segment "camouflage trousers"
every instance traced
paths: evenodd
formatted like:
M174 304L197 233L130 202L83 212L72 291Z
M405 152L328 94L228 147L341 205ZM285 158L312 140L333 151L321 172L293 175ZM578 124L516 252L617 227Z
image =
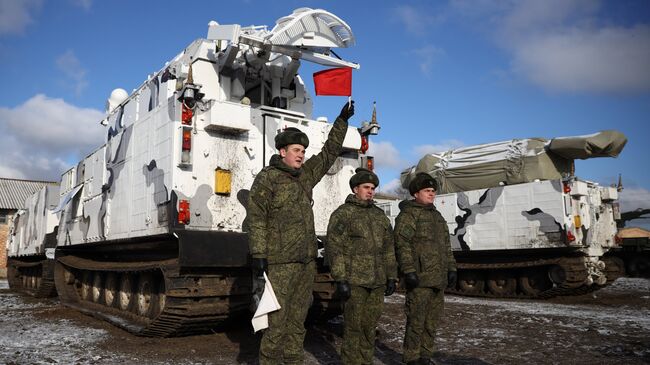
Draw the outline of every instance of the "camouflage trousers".
M344 309L344 327L343 342L341 348L341 353L342 363L348 365L372 364L373 360L375 341L376 326L382 310L385 287L381 287L372 289L358 286L351 286L351 297L346 301Z
M434 339L437 326L440 317L443 311L444 301L444 291L436 288L415 288L407 293L406 298L406 312L407 320L403 354L403 361L407 362L416 360L420 358L430 358L435 351Z
M269 327L264 331L261 342L259 355L260 365L271 364L301 364L304 358L303 345L306 330L304 324L307 313L311 303L313 283L316 270L315 260L307 264L299 263L277 264L269 265L267 273L281 308L277 311L269 314Z

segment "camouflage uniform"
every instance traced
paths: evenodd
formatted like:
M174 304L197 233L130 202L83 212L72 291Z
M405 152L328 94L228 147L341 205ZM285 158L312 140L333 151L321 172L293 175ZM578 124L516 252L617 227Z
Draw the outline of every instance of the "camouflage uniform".
M316 270L314 260L317 254L317 245L312 207L312 190L333 164L341 152L348 124L345 119L337 118L320 153L308 159L301 168L296 170L283 163L279 155L272 156L269 166L264 168L256 177L251 188L248 207L249 231L249 245L252 258L268 258L268 276L282 309L269 314L269 328L264 331L260 347L260 364L291 363L301 363L303 358L303 344L305 332L304 321L311 301L313 281Z
M423 205L411 200L407 200L400 203L400 213L396 219L395 232L396 252L401 271L405 274L415 272L419 279L418 287L408 291L406 301L406 309L407 321L403 356L405 362L414 361L418 359L431 357L435 351L434 340L437 323L443 309L444 291L447 285L447 277L448 271L456 271L456 263L452 253L446 221L433 205Z
M351 286L351 296L345 304L344 315L345 323L341 356L344 364L371 364L373 358L376 326L382 310L384 292L387 280L395 280L397 276L394 244L390 222L382 210L376 207L373 202L360 200L354 195L349 195L346 200L331 216L329 221L326 250L333 277L336 281L347 281Z

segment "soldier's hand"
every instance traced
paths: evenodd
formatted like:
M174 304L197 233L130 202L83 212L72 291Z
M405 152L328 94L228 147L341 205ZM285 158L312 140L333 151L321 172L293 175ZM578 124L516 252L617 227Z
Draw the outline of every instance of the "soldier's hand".
M386 287L384 295L386 296L390 296L391 295L395 292L396 288L396 280L392 279L388 279L386 283Z
M338 282L337 283L336 294L340 299L345 300L349 299L351 295L351 289L347 281L340 281Z
M267 272L268 266L268 260L265 258L252 258L251 261L251 268L253 272L254 275L258 277L263 277L263 272Z
M344 119L342 120L348 121L350 117L354 116L354 101L351 101L351 103L346 103L343 107L339 115L339 118Z
M407 290L411 290L418 287L419 283L419 279L416 273L414 272L410 272L405 275L405 281Z
M455 288L457 283L457 272L455 271L448 271L447 277L448 281L447 288Z

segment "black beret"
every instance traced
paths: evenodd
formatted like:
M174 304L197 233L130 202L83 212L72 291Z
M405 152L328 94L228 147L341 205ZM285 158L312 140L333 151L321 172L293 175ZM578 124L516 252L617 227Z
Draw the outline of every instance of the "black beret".
M309 140L307 135L298 129L294 127L289 127L284 130L280 133L275 136L275 146L277 150L288 145L293 144L299 144L307 148L309 144Z
M349 182L351 189L361 184L367 183L371 183L375 185L375 187L379 186L379 180L376 174L369 170L364 168L357 168L355 171L355 175L352 176Z
M436 180L430 175L426 173L418 173L409 184L408 188L411 195L413 195L417 192L423 189L428 188L432 188L437 191L438 189L438 184Z

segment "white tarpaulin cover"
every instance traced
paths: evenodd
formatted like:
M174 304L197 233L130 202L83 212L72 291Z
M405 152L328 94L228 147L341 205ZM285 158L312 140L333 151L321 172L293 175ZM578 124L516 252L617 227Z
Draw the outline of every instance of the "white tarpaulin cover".
M264 273L265 285L261 300L253 317L251 322L255 333L256 332L262 329L268 328L268 313L270 313L278 310L281 308L275 295L271 284L265 272Z

